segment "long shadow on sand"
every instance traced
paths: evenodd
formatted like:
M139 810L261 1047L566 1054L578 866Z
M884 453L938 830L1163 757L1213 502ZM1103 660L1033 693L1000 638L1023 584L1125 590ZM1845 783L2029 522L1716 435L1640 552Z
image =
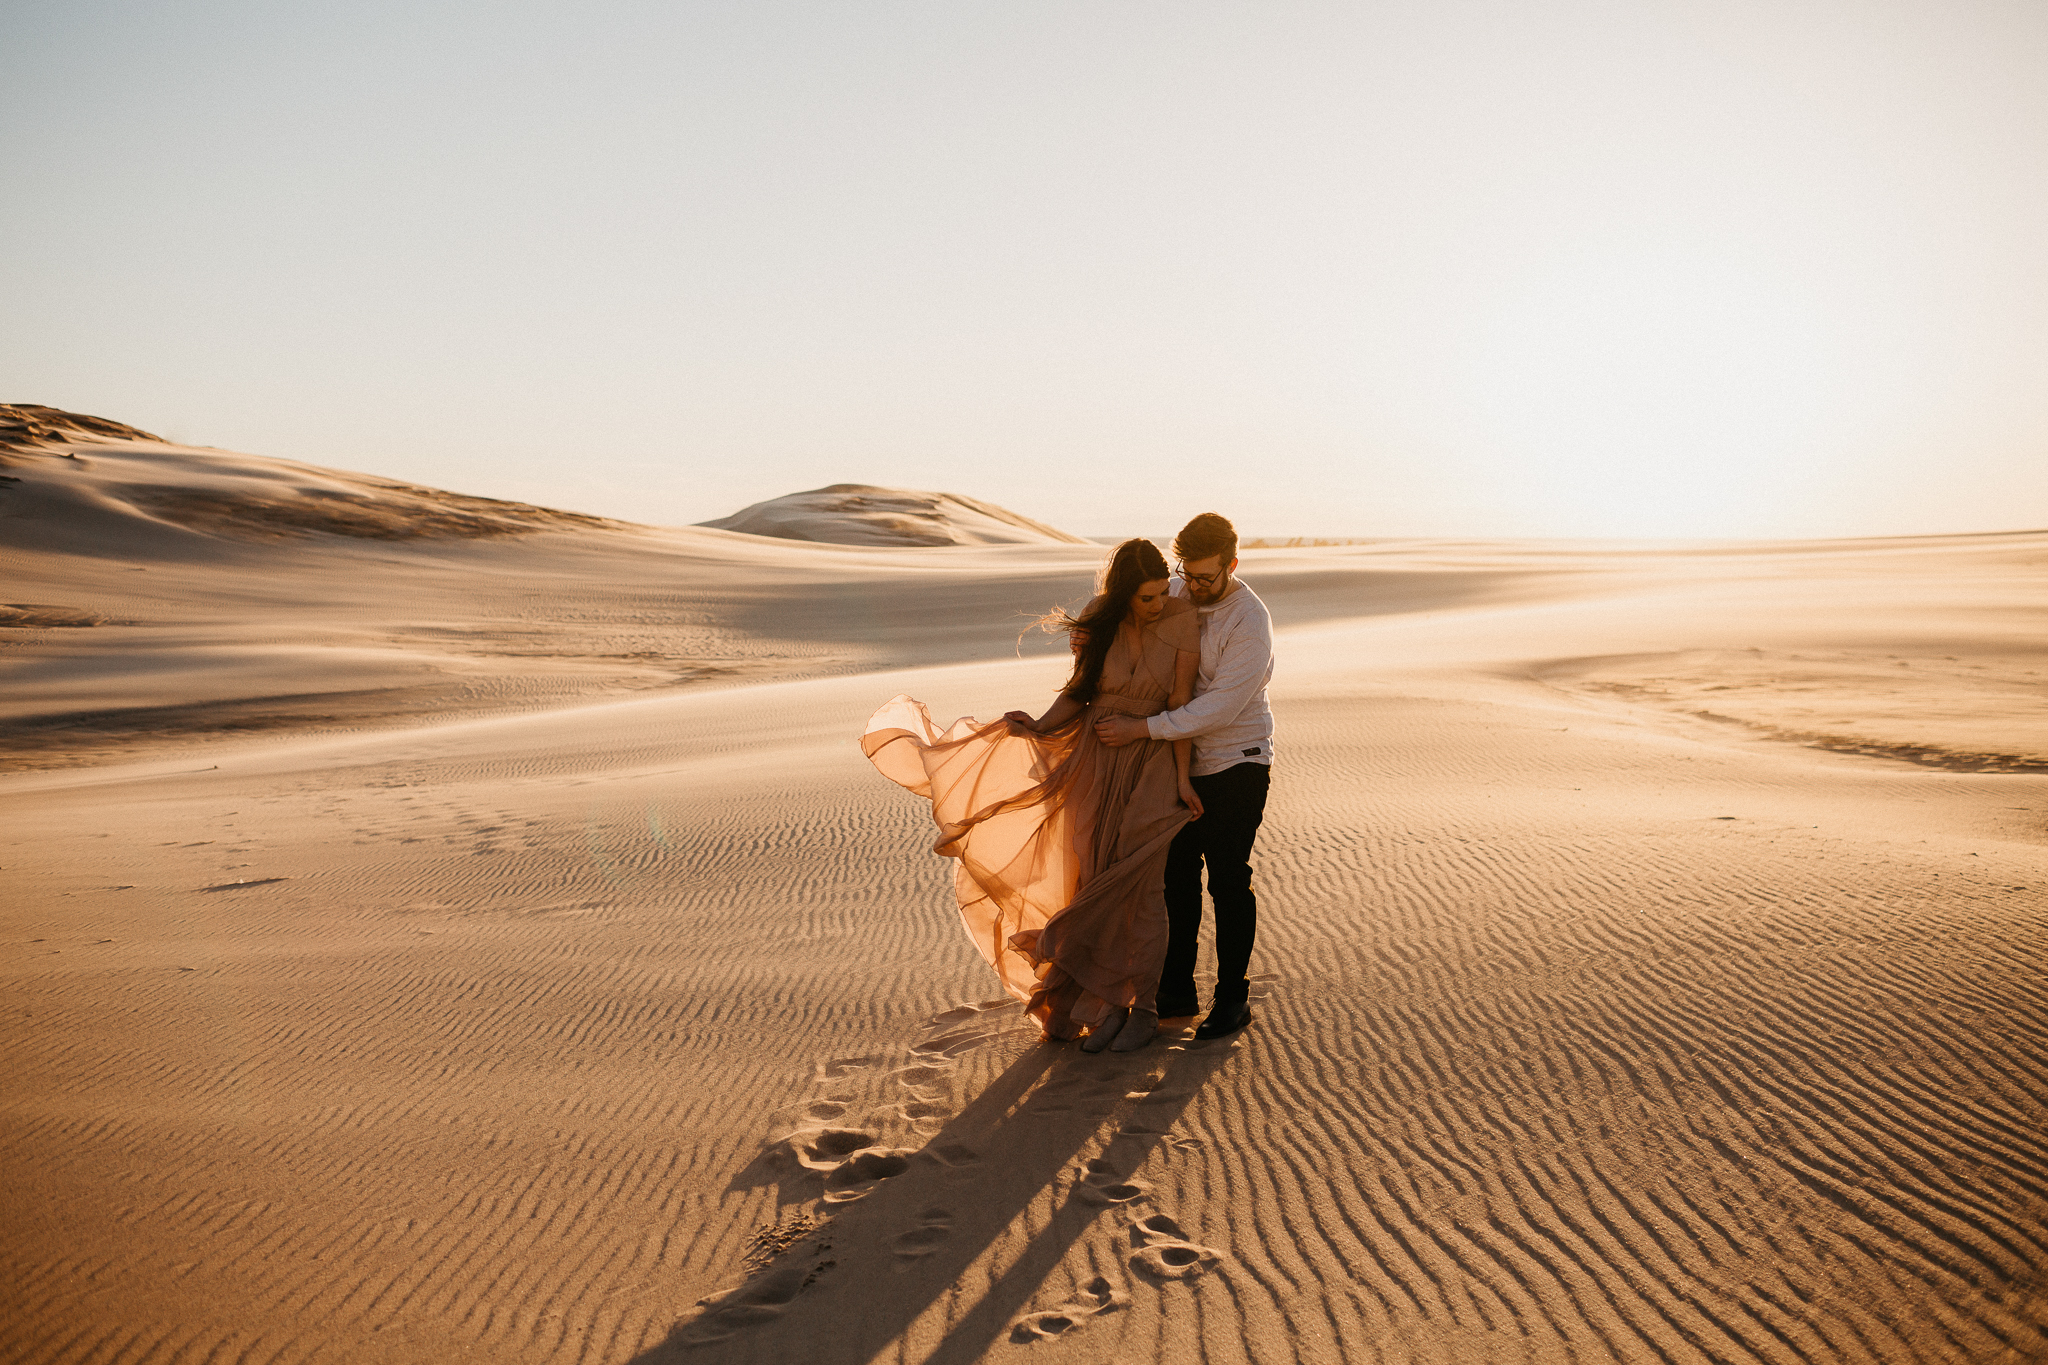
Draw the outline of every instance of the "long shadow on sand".
M1036 1046L1005 1070L890 1178L857 1202L841 1205L827 1225L792 1245L749 1282L676 1325L663 1342L633 1358L632 1365L659 1365L690 1360L801 1360L811 1365L870 1360L957 1287L967 1304L935 1343L920 1339L909 1353L933 1365L962 1365L980 1359L1017 1322L1075 1244L1092 1231L1114 1242L1134 1281L1145 1281L1145 1256L1131 1256L1131 1224L1144 1217L1173 1230L1172 1209L1157 1206L1146 1183L1136 1178L1209 1077L1226 1066L1244 1036L1210 1044L1188 1044L1169 1035L1138 1053L1087 1055L1070 1046ZM1048 1188L1056 1190L1050 1219L1030 1232L1020 1255L975 1272L976 1263ZM1096 1280L1082 1303L1055 1317L1072 1321L1128 1302L1124 1271Z

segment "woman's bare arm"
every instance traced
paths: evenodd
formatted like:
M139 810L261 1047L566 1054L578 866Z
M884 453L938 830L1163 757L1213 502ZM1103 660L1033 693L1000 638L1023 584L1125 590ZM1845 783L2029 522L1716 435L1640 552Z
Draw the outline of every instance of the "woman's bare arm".
M1055 730L1086 709L1086 705L1063 692L1053 704L1035 723L1034 727L1043 734Z
M1175 680L1168 704L1168 710L1178 709L1192 699L1199 663L1199 656L1196 652L1178 651L1176 655ZM1198 820L1203 814L1202 802L1190 783L1192 741L1183 739L1172 743L1180 798Z
M1034 720L1022 711L1007 712L1005 718L1027 729L1040 733L1047 733L1058 728L1085 709L1085 705L1063 692L1044 714Z

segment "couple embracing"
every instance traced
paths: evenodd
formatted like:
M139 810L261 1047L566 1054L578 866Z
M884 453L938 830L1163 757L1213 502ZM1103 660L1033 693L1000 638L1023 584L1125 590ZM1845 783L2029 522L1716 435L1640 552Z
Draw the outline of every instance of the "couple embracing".
M963 920L983 955L1052 1041L1079 1038L1084 1051L1134 1051L1152 1040L1160 1019L1193 1016L1199 1008L1194 976L1205 872L1215 911L1216 988L1197 1039L1222 1037L1250 1023L1247 971L1257 925L1249 859L1267 799L1273 722L1265 691L1272 672L1271 624L1265 605L1237 577L1237 537L1226 518L1207 512L1192 519L1174 540L1178 576L1150 540L1118 544L1103 572L1100 590L1076 618L1058 614L1047 623L1068 628L1075 645L1074 669L1053 704L1039 717L1018 710L991 724L962 719L940 735L921 702L898 695L868 721L862 748L883 774L930 800L941 834L935 851L956 859L955 887Z

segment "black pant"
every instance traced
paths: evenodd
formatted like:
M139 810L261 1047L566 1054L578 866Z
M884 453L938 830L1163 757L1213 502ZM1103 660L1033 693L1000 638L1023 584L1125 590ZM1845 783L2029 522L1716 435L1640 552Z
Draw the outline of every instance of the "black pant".
M1247 970L1256 935L1257 912L1249 859L1263 815L1270 783L1270 765L1245 761L1215 774L1193 776L1191 782L1204 805L1204 816L1185 825L1171 844L1165 872L1165 896L1170 926L1169 942L1158 994L1162 1004L1188 1006L1197 1000L1193 976L1203 909L1202 872L1206 861L1209 893L1214 903L1217 986L1212 1004L1242 1002L1248 993Z

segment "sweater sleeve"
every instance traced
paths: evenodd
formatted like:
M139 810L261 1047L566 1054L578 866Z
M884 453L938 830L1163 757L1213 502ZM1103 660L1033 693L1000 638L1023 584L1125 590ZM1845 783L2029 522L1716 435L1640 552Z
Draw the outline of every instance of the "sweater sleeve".
M1214 683L1183 707L1150 718L1146 723L1151 738L1169 741L1190 739L1233 722L1262 688L1270 675L1272 655L1271 625L1268 615L1262 610L1234 624L1229 639L1223 643Z

